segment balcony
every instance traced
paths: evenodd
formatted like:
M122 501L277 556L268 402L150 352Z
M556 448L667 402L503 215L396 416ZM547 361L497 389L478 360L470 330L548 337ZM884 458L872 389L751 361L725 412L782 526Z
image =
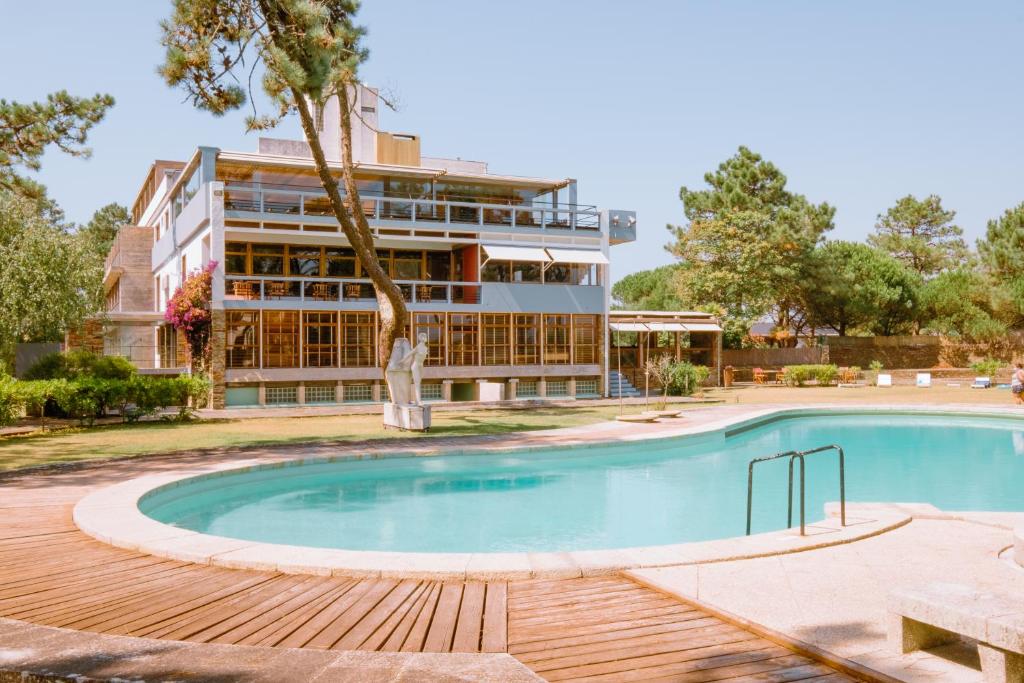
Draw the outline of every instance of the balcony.
M176 348L164 348L151 344L108 344L104 346L103 355L108 356L125 358L143 372L166 372L179 373L185 370L187 364Z
M384 223L402 223L420 226L495 227L567 231L582 231L596 233L600 231L600 216L596 207L587 205L555 205L535 203L527 205L484 203L474 201L470 198L441 200L361 194L361 208L368 220ZM229 217L264 221L282 219L290 223L301 223L305 230L335 232L340 230L325 192L316 190L278 189L265 188L257 184L226 184L224 195L224 210Z
M335 278L294 278L239 276L235 277L229 276L225 284L225 301L281 301L335 303L377 303L372 283L369 279L348 279L341 281ZM407 303L480 304L480 284L473 283L396 280Z

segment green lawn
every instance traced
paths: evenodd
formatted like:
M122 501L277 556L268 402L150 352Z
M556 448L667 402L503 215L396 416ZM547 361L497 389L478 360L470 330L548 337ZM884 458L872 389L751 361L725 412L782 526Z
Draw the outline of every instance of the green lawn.
M355 441L396 437L399 433L383 430L380 414L350 416L266 418L175 423L153 422L131 425L116 425L74 429L0 438L0 470L8 470L43 464L99 458L110 458L221 447L338 440ZM401 433L401 437L434 438L443 436L496 434L586 425L612 419L619 411L617 406L581 407L508 410L484 410L460 412L435 412L431 431L427 434ZM639 412L643 406L626 406L626 412Z

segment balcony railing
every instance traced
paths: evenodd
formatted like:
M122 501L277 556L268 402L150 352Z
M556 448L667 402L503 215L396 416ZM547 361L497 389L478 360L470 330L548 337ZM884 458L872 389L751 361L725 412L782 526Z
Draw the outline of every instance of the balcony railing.
M453 199L435 200L361 194L361 207L365 216L370 220L406 222L425 225L492 226L561 230L600 231L599 213L596 207L587 205L518 205L510 203L492 203ZM229 184L225 186L224 201L225 211L248 214L285 216L291 218L313 218L317 229L339 230L336 224L332 226L333 213L326 193L314 190L285 190L264 188L258 184Z
M176 349L163 348L156 345L106 345L102 355L109 356L115 356L125 358L138 368L145 370L182 370L187 365L183 358L178 358Z
M226 278L225 295L226 300L240 300L330 302L376 302L376 297L371 281L367 279L348 279L344 280L321 278L285 278L241 276ZM480 304L480 283L471 283L396 280L407 303L431 303Z

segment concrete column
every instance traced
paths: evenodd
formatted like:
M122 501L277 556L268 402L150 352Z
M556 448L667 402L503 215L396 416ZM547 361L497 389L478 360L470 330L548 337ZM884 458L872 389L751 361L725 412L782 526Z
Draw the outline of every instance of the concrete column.
M371 392L371 400L374 402L382 402L384 393L382 389L381 383L376 382L372 385Z
M266 387L265 383L260 382L258 386L258 405L262 406L266 405Z
M304 382L299 381L297 388L297 402L299 405L303 405L306 403L305 392L305 386Z
M547 394L547 383L545 377L540 377L537 381L537 392L538 398L546 398Z
M209 373L211 385L209 404L212 409L225 409L226 373L226 312L222 309L212 309L211 314L211 327Z
M517 394L519 379L517 378L510 378L507 382L505 392L506 400L513 401L517 399Z
M450 379L443 379L442 382L442 400L445 402L452 402L452 386L454 381Z
M576 377L571 377L568 381L567 386L568 390L568 394L570 398L576 398L576 391L577 393L576 384Z
M343 381L339 380L336 382L335 393L335 403L343 403L344 399L344 388Z

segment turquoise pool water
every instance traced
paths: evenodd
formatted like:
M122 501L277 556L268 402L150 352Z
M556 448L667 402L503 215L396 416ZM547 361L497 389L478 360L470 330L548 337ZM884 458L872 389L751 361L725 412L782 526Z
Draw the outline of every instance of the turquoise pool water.
M948 510L1024 510L1024 419L882 414L833 414L779 419L732 435L498 455L467 455L342 462L257 471L197 481L153 493L141 502L142 511L157 520L200 532L255 541L333 548L419 552L539 552L655 545L730 537L744 534L747 462L753 457L833 443L843 446L847 457L847 501L929 502ZM758 466L755 483L754 532L785 527L786 463L778 461ZM834 457L823 455L807 458L808 520L820 519L823 502L838 499L838 476Z

